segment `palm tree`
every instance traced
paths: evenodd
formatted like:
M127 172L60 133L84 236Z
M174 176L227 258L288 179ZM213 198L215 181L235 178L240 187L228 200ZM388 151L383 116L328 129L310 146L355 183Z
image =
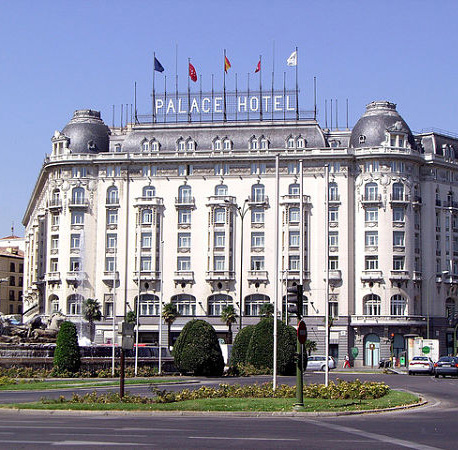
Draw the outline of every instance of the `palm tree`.
M171 326L176 319L180 316L180 314L175 304L171 303L168 303L163 306L162 312L162 316L168 327L168 340L169 346L170 348L171 340Z
M228 327L228 344L232 344L232 323L236 323L238 316L235 309L233 305L228 305L222 309L221 314L221 321L225 323Z
M101 306L98 300L89 298L84 301L83 306L83 318L89 322L90 334L90 339L93 343L95 335L95 330L94 321L100 321L102 317Z
M260 308L259 310L261 318L262 317L272 317L274 314L274 305L271 303L264 303Z
M307 339L304 345L306 351L309 357L311 354L311 353L316 351L317 349L317 343L314 341Z

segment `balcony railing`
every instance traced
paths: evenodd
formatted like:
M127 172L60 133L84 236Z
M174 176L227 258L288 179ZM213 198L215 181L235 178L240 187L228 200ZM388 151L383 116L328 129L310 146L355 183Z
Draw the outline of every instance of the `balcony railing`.
M48 202L48 208L51 209L58 209L62 208L62 200L60 199L53 199Z
M59 282L61 281L61 277L60 272L48 272L46 276L46 281L51 283L54 282Z
M249 271L248 272L248 281L267 281L268 279L268 272L264 270L251 270Z
M394 280L406 280L410 279L409 271L401 270L392 270L391 273L390 278Z
M68 271L66 275L66 278L67 282L78 282L86 280L88 277L86 272L82 271Z
M382 280L383 278L383 274L381 270L363 270L361 276L361 280L364 281L373 281Z
M334 270L329 270L329 281L333 282L334 281L340 281L342 278L341 270L333 269Z
M256 195L254 196L248 196L248 203L250 206L255 205L263 205L267 206L269 204L269 200L268 196L264 195Z
M422 316L414 315L403 316L385 315L371 315L352 315L351 318L350 325L352 326L371 325L369 326L380 325L421 325L419 326L426 325L426 317Z
M134 202L134 206L162 206L163 204L163 198L161 197L149 196L143 196L141 197L137 197Z
M195 199L194 197L190 197L186 196L184 197L176 197L175 200L175 206L180 206L195 207Z
M215 270L213 271L207 271L206 278L207 281L230 281L235 280L235 272L226 270L220 271Z
M396 195L391 194L390 199L391 202L394 203L408 203L410 200L410 196L407 194L394 194Z
M69 200L69 207L72 208L87 208L89 204L88 200L84 198L73 198Z
M161 275L160 271L153 271L141 270L140 273L140 281L148 281L153 282L160 281L161 279ZM137 282L139 277L139 272L135 270L134 275L134 281Z
M290 194L286 195L283 195L281 198L280 204L299 204L300 200L300 195L298 194ZM303 195L303 204L310 204L310 196L308 195Z
M294 280L299 280L300 276L300 270L288 269L283 272L283 279ZM307 281L311 280L310 279L310 272L308 271L303 271L303 279Z
M365 204L377 204L381 203L382 199L382 198L381 194L372 194L368 195L362 195L361 200L362 203Z
M175 271L174 274L174 281L178 282L193 281L194 281L194 272L192 271Z
M214 205L219 205L223 206L232 205L236 205L236 197L232 196L224 195L215 195L208 197L208 199L207 206Z

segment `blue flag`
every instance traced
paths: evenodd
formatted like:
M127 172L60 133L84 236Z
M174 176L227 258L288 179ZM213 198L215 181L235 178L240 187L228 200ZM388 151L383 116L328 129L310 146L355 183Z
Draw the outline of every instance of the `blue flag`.
M165 70L163 66L161 64L155 56L154 58L154 70L159 72L163 72Z

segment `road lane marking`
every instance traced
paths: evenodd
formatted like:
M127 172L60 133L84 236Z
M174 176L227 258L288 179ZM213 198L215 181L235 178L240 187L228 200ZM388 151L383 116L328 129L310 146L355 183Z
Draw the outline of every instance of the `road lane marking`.
M391 444L395 444L401 446L414 449L423 450L441 450L437 447L434 447L426 445L411 441L400 439L390 436L368 432L358 429L350 427L339 425L334 423L330 423L318 422L312 420L308 420L307 422L326 428L332 429L334 431L341 431L345 433L350 433L359 436L383 442Z
M70 441L66 441L54 442L50 445L57 446L77 445L88 446L133 446L154 446L153 444L147 443L149 444L137 443L138 442L132 443L115 442L95 441Z
M274 438L252 437L228 437L208 436L188 436L188 439L203 439L224 440L243 440L264 441L300 441L300 439L282 438Z

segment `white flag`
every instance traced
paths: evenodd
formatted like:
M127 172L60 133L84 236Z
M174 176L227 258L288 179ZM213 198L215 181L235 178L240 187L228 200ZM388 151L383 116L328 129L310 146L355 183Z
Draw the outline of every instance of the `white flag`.
M287 60L287 65L290 66L296 66L297 64L297 51L294 51L289 57Z

